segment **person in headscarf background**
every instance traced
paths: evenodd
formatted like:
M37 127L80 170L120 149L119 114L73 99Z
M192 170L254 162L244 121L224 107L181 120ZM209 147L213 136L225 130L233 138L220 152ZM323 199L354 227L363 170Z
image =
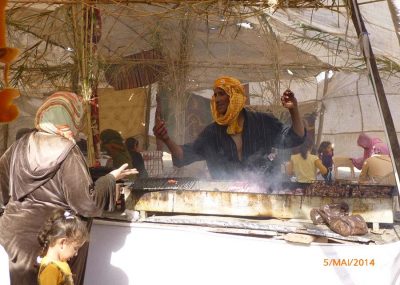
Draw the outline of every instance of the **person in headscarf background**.
M211 110L214 122L207 126L191 144L178 145L170 138L164 121L157 119L153 131L154 135L165 143L171 152L174 165L180 167L199 160L206 160L210 174L215 179L238 179L240 174L244 171L259 171L265 167L268 155L272 153L272 147L281 148L290 148L301 144L305 137L305 129L299 114L296 97L290 90L286 90L281 99L283 106L289 110L292 121L292 127L286 126L277 119L265 113L257 112L244 108L246 100L244 89L240 81L232 77L224 76L214 80L214 93L211 99Z
M356 158L351 158L353 164L357 169L361 170L366 159L368 159L373 153L373 149L374 145L383 143L381 139L379 138L373 138L364 133L361 133L358 138L357 141L357 145L363 148L364 149L364 153L362 157ZM388 152L383 154L389 155L389 151L387 147L386 146L387 151Z
M128 164L131 169L132 165L132 161L129 153L124 143L124 141L120 133L115 130L111 129L105 129L100 133L101 149L105 151L112 158L113 164L113 168L117 168L126 163Z
M103 210L111 211L115 208L116 190L116 180L123 178L127 175L138 173L133 169L128 169L126 164L102 177L93 183L83 156L75 142L75 138L82 127L84 111L80 97L73 93L65 92L57 92L47 98L36 113L35 124L36 130L16 141L0 158L0 204L5 206L5 210L0 219L0 243L8 253L10 260L11 285L26 285L37 284L37 271L34 265L40 250L37 240L38 232L43 224L55 209L72 210L82 217L86 217L88 229L90 229L91 221L90 217L101 216ZM75 285L82 284L86 261L88 246L87 242L71 262L71 267L75 274Z
M384 143L378 143L373 146L372 151L372 155L366 159L363 165L359 178L359 182L364 183L370 183L388 185L396 185L394 173L392 164L390 156L388 155L389 151L387 147Z
M131 157L132 161L132 166L139 172L139 176L140 178L144 178L148 177L148 174L145 168L143 157L139 151L139 144L138 140L133 137L130 137L125 140L125 144L128 151Z

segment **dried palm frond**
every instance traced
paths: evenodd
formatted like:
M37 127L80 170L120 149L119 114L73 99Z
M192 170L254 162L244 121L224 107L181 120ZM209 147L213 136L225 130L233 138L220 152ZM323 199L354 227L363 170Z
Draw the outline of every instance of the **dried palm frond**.
M382 76L389 77L395 77L400 78L400 65L392 60L384 56L379 56L381 57L375 57L376 64L382 75ZM348 70L352 70L354 72L359 72L363 71L364 72L367 70L365 61L361 58L354 58L353 60L354 64L349 65Z
M302 46L305 50L310 49L316 46L324 46L330 50L334 50L336 54L340 54L344 51L351 55L359 55L359 49L358 45L354 45L350 42L346 40L341 37L334 35L324 31L313 26L302 23L302 24L297 25L297 28L301 28L303 32L302 34L297 34L293 33L289 35L288 40L295 42Z

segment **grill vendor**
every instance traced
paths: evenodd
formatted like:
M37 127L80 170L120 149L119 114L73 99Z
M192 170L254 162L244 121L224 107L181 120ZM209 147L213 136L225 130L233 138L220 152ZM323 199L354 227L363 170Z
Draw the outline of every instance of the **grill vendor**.
M247 97L245 96L244 89L240 81L232 77L223 76L214 81L214 93L211 99L211 110L214 122L207 126L191 144L178 145L169 137L165 121L157 120L153 129L154 135L165 143L171 152L174 166L180 167L201 160L206 160L210 174L215 179L238 179L240 174L263 172L270 153L273 147L278 148L290 148L300 145L304 141L306 134L298 109L297 100L289 89L281 97L282 105L289 110L293 126L286 126L276 118L265 113L257 112L244 108Z

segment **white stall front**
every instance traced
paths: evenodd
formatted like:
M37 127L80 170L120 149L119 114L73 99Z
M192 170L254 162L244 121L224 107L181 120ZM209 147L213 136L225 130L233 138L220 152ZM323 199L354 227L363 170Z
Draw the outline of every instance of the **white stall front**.
M86 271L85 285L161 285L179 285L250 284L255 285L280 284L336 285L340 284L369 285L393 285L400 284L400 241L381 245L341 244L315 243L308 245L299 245L280 240L207 232L201 228L144 223L135 223L95 220L91 231L89 253Z

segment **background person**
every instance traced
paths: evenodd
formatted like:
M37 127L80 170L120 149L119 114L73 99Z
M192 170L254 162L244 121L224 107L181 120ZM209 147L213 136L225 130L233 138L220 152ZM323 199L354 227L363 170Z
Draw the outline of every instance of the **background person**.
M315 181L317 176L318 169L323 176L327 174L328 170L323 164L321 160L317 156L310 153L310 150L314 144L308 140L300 146L300 153L291 155L291 158L288 167L288 175L295 175L297 182L304 183L311 183Z
M8 253L10 260L11 285L26 285L37 284L37 273L34 265L40 250L37 240L37 236L41 227L47 218L55 209L72 210L79 215L87 218L101 216L103 210L114 211L116 194L116 180L138 172L132 169L126 170L127 164L100 178L93 184L84 157L75 143L74 135L76 137L83 124L84 110L81 99L76 94L68 92L58 92L48 97L36 113L35 123L36 131L24 136L14 143L0 158L0 204L5 205L5 210L0 219L0 243ZM87 242L71 262L71 267L75 274L75 285L83 284L88 245ZM86 219L88 229L92 219Z
M41 258L38 276L38 281L39 285L73 285L72 273L67 261L78 254L77 253L80 247L88 240L89 236L86 226L79 218L68 211L60 210L56 210L48 220L42 229L38 236L39 243L42 248Z
M379 138L373 138L364 133L361 133L358 138L357 141L357 145L363 148L364 149L364 153L362 157L356 158L352 158L353 165L358 169L361 170L366 159L368 159L373 153L373 149L374 145L383 143L381 139ZM383 153L389 156L389 152L387 147L386 146L387 153Z
M334 154L333 146L330 141L324 141L322 142L321 142L319 147L318 150L318 156L327 170L327 173L324 175L321 174L325 180L325 181L329 182L332 181L333 158Z
M292 127L283 125L279 120L265 113L254 112L244 108L247 97L245 96L243 87L238 79L224 76L217 79L214 83L214 94L211 100L211 110L214 122L206 127L192 144L178 145L170 138L164 121L158 119L153 129L154 135L165 143L171 152L174 165L180 167L199 160L206 160L211 176L215 179L239 179L243 171L262 172L268 162L268 156L271 152L272 147L283 148L295 147L303 142L305 135L305 130L298 110L296 98L290 90L286 90L281 99L283 106L289 110L292 121Z
M107 154L112 158L113 164L113 169L117 168L126 163L128 164L131 169L132 165L132 160L128 151L125 145L122 137L120 133L115 130L111 129L107 129L100 132L101 149L106 151Z
M372 183L390 185L396 185L394 173L392 164L390 156L385 153L389 153L389 151L386 145L382 143L379 143L375 145L374 144L372 156L365 161L360 174L359 179L359 183Z
M125 140L125 144L128 151L131 157L132 161L132 166L139 172L139 176L140 178L144 178L148 177L148 174L145 168L143 157L139 151L139 141L132 137L130 137Z

